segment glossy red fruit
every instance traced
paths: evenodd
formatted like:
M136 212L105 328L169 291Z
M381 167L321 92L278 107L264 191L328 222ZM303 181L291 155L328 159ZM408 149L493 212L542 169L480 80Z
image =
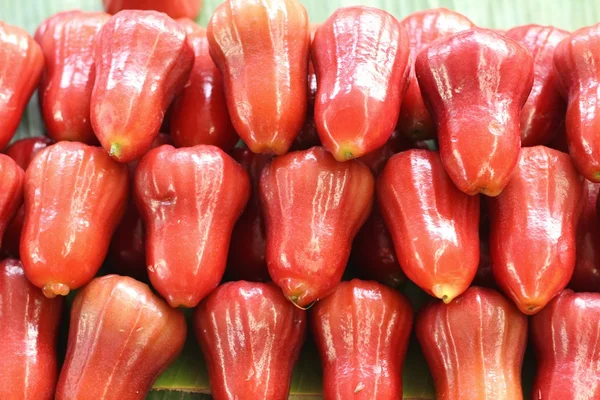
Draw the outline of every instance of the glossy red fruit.
M119 162L127 163L138 159L148 151L154 138L158 135L165 114L175 95L181 91L187 83L194 61L193 49L189 45L185 29L165 14L152 11L125 10L111 17L96 36L95 81L91 99L91 120L93 129L101 144L110 155Z
M149 277L152 285L172 307L194 307L218 285L224 273L231 234L235 223L242 213L250 195L250 179L242 167L216 146L201 145L189 148L176 149L169 145L165 145L151 151L141 159L135 174L135 200L146 227L146 253Z
M14 399L33 400L54 400L54 392L57 376L57 365L56 342L62 307L62 299L48 299L26 279L20 261L13 259L7 259L0 262L0 291L1 295L0 308L0 347L5 355L0 370L0 398L10 400Z
M409 85L401 107L397 128L400 135L416 140L424 140L436 138L436 127L424 103L414 69L416 56L420 51L436 39L449 36L458 32L470 29L475 25L466 17L449 9L441 8L433 9L415 12L409 15L401 21L402 27L407 31L410 43L410 68Z
M232 153L232 157L241 164L248 173L252 184L252 192L246 208L233 229L230 242L226 273L228 278L234 280L265 281L270 280L266 260L266 236L260 201L259 182L262 171L267 164L274 158L267 154L256 154L245 148L236 148Z
M534 314L542 309L554 296L562 291L569 281L573 272L575 264L577 223L582 210L586 186L583 177L578 174L568 155L542 146L522 148L519 161L510 181L501 195L488 201L488 210L491 222L490 253L495 280L508 297L512 299L524 314Z
M574 290L580 292L596 292L600 291L600 222L598 218L597 207L598 194L600 190L600 183L593 183L586 179L587 191L584 209L577 226L576 259L574 271L568 286Z
M45 33L48 28L48 26L54 22L54 20L60 20L64 18L72 17L81 13L81 10L70 10L66 11L62 11L57 13L42 21L42 22L38 27L35 32L33 37L36 42L40 44Z
M18 140L6 149L5 154L11 158L25 171L33 158L41 150L54 143L52 139L44 137L36 137ZM20 240L24 219L24 206L21 205L15 215L6 226L4 238L2 242L1 250L10 256L19 258L19 252Z
M381 147L359 158L359 160L368 166L376 177L378 176L383 169L390 158L394 155L398 153L412 149L427 149L427 146L422 142L415 142L401 135L396 130L385 144Z
M523 399L523 390L521 384L521 370L527 339L527 317L499 293L491 289L472 287L448 305L439 301L433 302L420 311L417 317L415 331L433 378L438 399L477 399L518 400Z
M308 67L310 37L307 11L299 0L257 0L251 1L227 0L217 7L207 27L207 34L212 58L222 74L228 108L233 126L246 145L255 153L273 153L281 156L288 151L306 120Z
M384 221L392 236L398 260L406 276L431 295L441 299L448 303L467 289L475 276L479 260L479 226L480 201L478 196L469 196L458 190L444 170L439 153L427 150L410 150L392 157L378 178L377 187L377 199Z
M363 279L377 281L392 287L399 287L406 279L397 259L392 239L379 210L378 205L374 204L370 215L357 234L352 246L352 259L359 276ZM418 145L408 139L394 132L386 144L378 149L360 158L371 170L376 177L385 166L390 157L399 152L413 148Z
M103 0L103 4L107 12L111 14L115 14L126 9L155 10L166 14L175 19L184 17L192 19L196 18L202 8L203 0Z
M317 90L317 81L316 72L313 64L312 59L309 59L308 70L308 105L307 109L308 117L309 118L314 120L314 107ZM310 23L311 47L311 51L314 38L316 31L321 25L320 23Z
M600 349L597 344L600 336L600 293L574 293L570 290L564 290L543 310L532 318L530 333L537 359L537 370L532 391L534 399L554 400L573 399L600 399Z
M401 293L380 284L355 279L349 282L342 282L333 294L316 304L311 312L311 326L321 359L323 370L323 399L328 400L362 399L366 400L377 399L400 399L402 395L402 369L413 321L413 313L410 303Z
M47 137L32 137L30 138L21 139L16 141L6 149L4 153L11 158L25 171L30 163L37 153L52 144L54 144L54 140Z
M89 144L98 144L90 120L90 101L95 77L94 60L96 35L110 16L102 12L71 12L58 13L45 21L42 28L38 30L36 39L40 45L46 60L44 72L39 88L39 99L41 110L48 136L57 141L64 140L80 141Z
M23 201L23 193L25 173L13 159L6 155L0 154L0 240L0 248L2 245L3 237L8 224L17 212Z
M554 67L559 76L562 94L567 100L566 129L569 151L575 165L581 174L593 182L600 182L600 115L597 105L600 100L600 94L598 90L598 83L600 79L600 23L595 25L582 28L574 32L557 46L554 55Z
M193 20L189 18L185 17L181 17L183 18L177 18L176 21L182 26L183 26L186 31L187 34L189 35L197 31L205 31L205 28L204 28L199 25Z
M222 76L210 56L208 41L205 30L201 29L188 35L188 41L194 50L195 61L188 84L175 99L171 109L171 121L170 128L174 143L179 147L191 147L201 144L218 146L226 152L231 151L239 139L230 120L226 102Z
M300 307L306 307L332 293L340 282L350 254L352 241L371 210L374 183L372 174L365 165L355 160L345 163L337 162L329 152L319 146L308 150L290 153L276 158L263 170L260 182L260 191L267 236L266 258L270 276L281 289L286 297Z
M160 374L178 355L183 347L187 333L185 319L181 310L172 309L146 285L131 278L114 275L109 275L95 279L78 292L72 305L67 352L56 389L56 400L88 399L121 400L144 400L153 383Z
M143 222L132 195L129 199L126 211L118 226L113 234L107 256L109 267L113 273L120 275L129 276L144 282L148 282L148 277L145 253L145 236ZM165 144L172 144L171 136L161 133L156 137L150 148L155 148ZM136 161L128 164L130 176L130 185L133 185L133 178L138 162Z
M285 299L280 290L271 283L254 283L240 281L223 284L201 303L194 313L194 330L203 352L207 364L211 390L211 394L215 400L254 399L288 400L293 367L298 358L305 337L306 325L306 312L295 307Z
M533 86L528 98L521 112L521 142L522 146L546 145L559 131L564 123L566 111L566 103L561 96L558 85L559 80L553 66L553 54L560 41L569 36L568 32L551 26L525 25L508 30L505 35L525 46L532 53L534 64L534 77Z
M395 17L385 11L369 7L358 6L337 9L317 30L312 45L312 59L317 77L317 91L314 114L317 130L323 146L331 152L337 161L343 161L364 155L384 145L391 135L396 125L400 108L406 87L409 68L409 46L407 34Z
M96 274L105 258L111 238L126 208L128 192L128 173L126 165L122 165L111 159L103 149L76 142L59 142L41 151L33 160L27 170L25 181L25 218L20 246L20 253L27 278L42 290L47 297L65 295L89 282Z
M0 135L0 152L8 145L18 128L24 110L40 79L44 65L44 56L39 46L34 40L24 29L10 25L0 21L0 58L2 62L0 66L0 73L2 84L0 88Z
M470 195L479 193L494 197L500 194L508 182L518 161L520 145L520 120L521 110L527 99L533 83L533 60L528 50L517 42L490 30L474 28L435 42L420 52L415 62L415 71L423 97L437 126L439 147L442 161L448 174L459 189Z

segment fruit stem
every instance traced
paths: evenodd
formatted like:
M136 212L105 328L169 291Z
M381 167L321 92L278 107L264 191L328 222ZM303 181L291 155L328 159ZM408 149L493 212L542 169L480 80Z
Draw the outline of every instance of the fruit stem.
M113 143L110 148L110 153L108 154L112 157L120 158L122 154L122 147L121 145L117 143Z

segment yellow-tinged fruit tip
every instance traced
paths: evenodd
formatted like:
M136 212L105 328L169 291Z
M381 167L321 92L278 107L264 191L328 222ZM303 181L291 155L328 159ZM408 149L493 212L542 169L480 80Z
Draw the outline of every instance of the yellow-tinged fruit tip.
M69 286L61 283L49 283L42 288L42 291L45 297L50 298L54 298L59 295L62 296L66 296L69 294L70 290Z

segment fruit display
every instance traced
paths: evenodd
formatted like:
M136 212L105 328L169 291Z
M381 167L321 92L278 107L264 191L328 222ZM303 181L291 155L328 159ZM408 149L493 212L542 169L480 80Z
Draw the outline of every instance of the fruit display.
M348 7L339 9L317 28L311 47L311 57L316 74L317 88L314 110L314 118L322 145L332 153L336 160L343 161L363 156L384 145L392 134L396 125L403 96L406 90L409 67L409 50L408 35L394 16L382 10L368 7Z
M328 399L345 399L349 398L364 399L395 399L402 390L402 368L413 323L413 312L410 304L404 296L393 289L378 283L355 279L340 284L333 294L316 304L311 314L311 325L323 366L323 398Z
M159 132L165 115L173 99L187 84L194 62L194 52L188 41L184 27L163 13L151 11L124 10L111 17L98 32L95 43L95 78L90 102L92 127L99 141L112 158L122 163L130 162L138 159L149 150L152 142Z
M474 5L429 9L402 2L317 2L310 0L50 0L37 13L20 10L42 0L24 0L1 6L0 47L0 251L0 399L97 400L402 400L600 400L600 57L600 4L580 0L586 12L549 21L558 12L534 13L529 2L515 6L481 3L481 10L494 9L486 18Z
M107 13L92 13L68 11L55 15L44 21L36 33L35 37L45 56L45 67L38 91L40 106L48 136L56 141L67 140L93 144L99 143L90 123L90 103L94 80L94 72L95 41L97 34L110 17Z
M56 399L96 398L101 399L144 399L156 377L179 355L186 339L186 322L182 311L170 307L167 303L152 292L148 286L129 277L107 275L95 279L77 294L71 307L68 348L56 387Z
M401 23L408 33L410 42L410 68L409 83L400 112L398 123L398 129L401 135L418 140L431 139L435 138L437 130L421 94L419 83L415 74L415 59L419 52L437 39L470 29L476 26L467 17L448 9L441 8L421 11L412 13L404 18Z
M517 42L488 29L474 28L433 42L416 55L415 71L424 100L437 127L437 136L441 159L447 173L458 188L470 196L479 193L492 197L499 195L508 183L519 157L520 142L520 113L533 85L533 60L529 51Z
M42 150L27 167L24 186L24 202L25 214L20 243L20 255L25 273L30 282L42 289L46 297L67 296L69 292L90 282L99 270L106 256L112 235L124 213L129 195L129 183L127 166L116 162L103 149L78 142L61 141Z
M285 298L279 288L272 283L257 283L242 281L224 283L213 291L196 310L193 319L194 330L205 357L210 378L212 396L217 399L258 398L278 400L287 398L293 369L306 336L307 316L305 311L297 307ZM236 321L233 326L231 320Z
M479 223L480 195L470 196L460 191L453 183L444 169L439 153L427 150L418 149L401 152L390 159L378 179L377 184L378 203L385 223L391 234L399 263L407 277L429 294L449 303L468 288L476 274L479 258Z
M587 187L582 176L577 173L570 158L564 153L541 146L522 148L517 167L505 190L498 197L488 199L488 211L490 219L490 254L492 269L495 279L506 295L514 301L521 311L527 314L534 314L541 310L550 300L564 289L573 274L575 263L577 223L582 212L584 196Z
M249 198L250 180L245 170L229 156L217 147L209 145L201 145L177 149L165 144L150 151L142 159L136 168L133 195L146 229L145 243L148 274L153 287L174 307L194 307L216 287L223 277L231 233Z
M498 399L515 400L522 399L521 370L527 337L527 317L518 310L510 301L494 290L472 286L448 305L438 301L433 302L422 309L417 316L415 330L433 377L438 398L443 399Z
M234 129L250 150L256 153L271 153L282 156L289 150L305 121L307 112L308 70L308 60L310 52L310 35L307 11L298 0L254 0L250 1L225 1L215 10L208 24L207 33L211 57L222 74L227 106Z

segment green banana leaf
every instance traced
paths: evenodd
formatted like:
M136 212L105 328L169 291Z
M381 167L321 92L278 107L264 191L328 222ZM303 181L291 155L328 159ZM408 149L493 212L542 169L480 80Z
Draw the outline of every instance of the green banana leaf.
M400 19L412 12L429 8L446 7L465 14L479 26L506 29L514 26L532 23L556 26L570 31L600 21L600 2L596 0L580 0L569 2L561 0L340 0L299 0L306 6L311 22L323 22L336 8L359 4L383 8ZM190 330L187 344L180 358L155 382L154 389L147 398L151 400L199 400L210 399L207 372L198 346ZM45 18L59 11L71 9L102 10L101 0L0 0L0 18L8 23L23 27L32 33ZM431 378L417 342L412 337L404 369L404 399L433 400L435 396ZM321 375L319 360L313 344L308 342L294 372L290 398L299 400L320 399ZM27 109L17 133L17 138L43 135L44 130L35 95ZM428 297L413 285L409 284L404 290L417 309ZM215 8L222 0L204 0L204 7L197 21L205 26ZM527 353L524 368L524 392L528 393L534 370L533 358Z

